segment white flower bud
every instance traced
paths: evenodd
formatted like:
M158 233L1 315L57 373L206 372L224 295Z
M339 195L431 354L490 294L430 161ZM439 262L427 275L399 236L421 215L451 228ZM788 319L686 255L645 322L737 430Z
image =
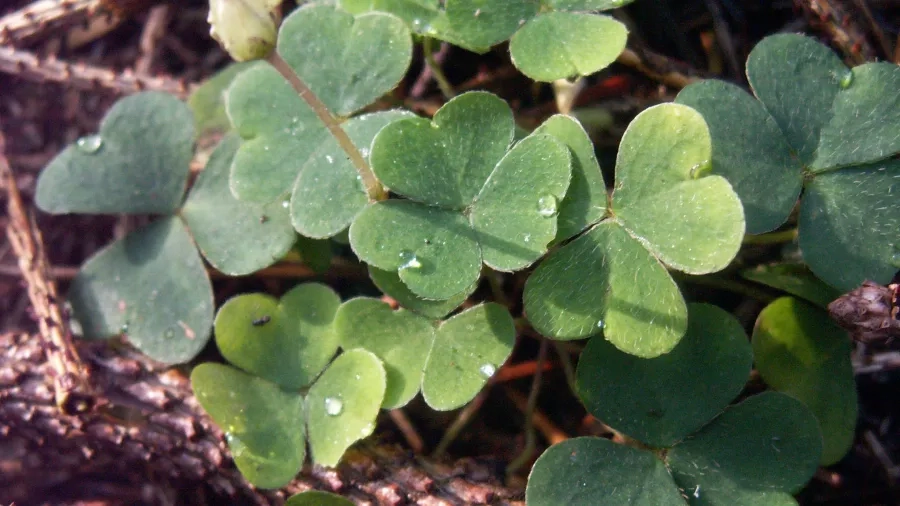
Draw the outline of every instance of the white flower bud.
M211 36L218 41L234 60L243 61L265 58L275 48L278 27L281 19L280 0L210 0L210 7L208 21L211 27L210 32Z

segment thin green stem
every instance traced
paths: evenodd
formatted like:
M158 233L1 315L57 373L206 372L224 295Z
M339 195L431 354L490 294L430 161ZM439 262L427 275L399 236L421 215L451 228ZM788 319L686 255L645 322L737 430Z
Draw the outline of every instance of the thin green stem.
M536 406L542 380L543 365L545 360L547 347L547 339L543 339L541 343L534 376L525 411L525 444L521 453L508 464L506 472L508 476L513 474L527 463L534 451L536 446L535 433L533 425L533 416Z
M430 37L425 37L423 41L423 50L426 63L431 71L436 82L439 88L446 99L452 99L456 94L451 84L444 74L439 64L434 57L434 39Z
M779 244L793 241L797 238L798 228L793 228L785 230L757 235L744 235L743 244L754 245L764 245Z
M490 389L486 387L466 406L462 409L457 417L446 431L441 440L432 454L432 458L436 459L442 457L449 446L458 436L468 423L469 423L488 397Z
M274 50L269 56L267 60L291 85L302 99L309 105L323 123L345 153L359 173L370 200L375 201L387 199L387 195L384 188L376 178L368 163L343 129L336 118L298 75L293 70L290 65Z
M553 340L553 343L561 364L566 380L571 392L574 394L576 391L576 378L575 369L568 351L562 342Z

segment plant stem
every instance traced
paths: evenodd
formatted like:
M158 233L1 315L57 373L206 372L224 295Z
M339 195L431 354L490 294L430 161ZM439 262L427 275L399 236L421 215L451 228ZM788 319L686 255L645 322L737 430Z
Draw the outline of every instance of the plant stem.
M560 341L553 341L554 346L560 361L568 386L573 394L576 392L576 376L575 369L568 351Z
M783 243L790 242L796 239L798 231L797 228L793 228L785 230L757 235L744 235L743 244L758 245L778 244Z
M438 459L443 456L450 445L465 427L469 423L488 397L490 390L487 384L477 396L467 405L461 410L457 417L448 428L441 440L432 454L432 458Z
M277 52L273 50L267 60L291 85L302 99L309 105L339 144L359 173L369 198L372 202L388 198L383 187L377 179L365 159L329 110Z
M426 63L430 69L438 86L445 98L449 100L455 96L455 92L449 81L444 74L438 62L435 60L433 46L434 40L430 37L425 37L423 41L423 50Z
M537 361L537 369L533 377L533 380L526 407L524 424L525 428L525 444L521 453L509 463L506 470L507 476L514 474L517 470L524 466L530 458L534 451L536 444L533 423L533 417L541 384L543 368L543 364L546 356L547 346L547 339L542 340Z

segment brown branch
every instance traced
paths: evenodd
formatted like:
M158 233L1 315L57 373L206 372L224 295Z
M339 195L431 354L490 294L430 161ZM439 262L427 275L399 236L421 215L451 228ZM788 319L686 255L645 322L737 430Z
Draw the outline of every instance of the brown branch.
M867 39L865 31L860 25L859 16L840 0L795 0L795 4L801 9L810 25L824 32L831 41L844 55L851 64L856 65L875 60L876 52Z
M14 75L38 82L59 82L79 89L90 90L105 89L122 94L126 94L149 90L163 91L177 96L182 99L187 97L190 91L189 86L182 81L163 76L153 77L140 75L130 70L119 73L101 67L91 66L82 63L74 64L51 57L42 59L28 52L9 47L0 46L0 72Z
M38 0L21 9L0 18L0 44L8 44L20 46L26 44L43 35L65 27L83 23L87 21L92 12L101 4L100 0Z
M29 216L22 201L14 176L5 157L5 137L0 132L0 176L6 183L8 198L8 216L7 235L18 262L39 327L43 350L51 366L50 371L53 382L55 403L58 408L67 413L79 413L91 409L94 401L89 375L74 346L67 316L60 306L56 285L48 278L48 263L41 236L33 217Z
M651 78L673 88L683 88L692 83L700 80L700 78L687 75L678 68L676 64L664 56L645 50L626 48L617 59L619 63L629 66Z

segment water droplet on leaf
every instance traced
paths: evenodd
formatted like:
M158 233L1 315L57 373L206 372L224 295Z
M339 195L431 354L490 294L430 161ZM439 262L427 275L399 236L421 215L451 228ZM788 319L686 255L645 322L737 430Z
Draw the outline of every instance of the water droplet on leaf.
M853 81L853 75L852 71L848 71L840 80L840 85L841 89L846 89L850 87Z
M541 216L546 217L552 217L556 215L558 211L558 203L556 198L552 195L546 195L539 198L538 203L538 212Z
M411 251L407 250L401 250L399 255L401 262L400 269L416 269L421 268L422 265L415 254Z
M487 378L491 377L496 373L496 368L493 364L487 363L482 365L479 369L480 373Z
M343 410L343 402L339 398L333 397L326 397L324 401L325 407L325 412L330 416L335 416L340 415Z
M100 150L103 143L102 137L98 135L91 135L79 138L76 142L76 146L81 152L92 154Z
M602 329L605 327L605 323L602 319L597 321L596 326L598 329Z
M282 201L282 207L286 209L289 207L290 203L290 201L289 200L286 200Z
M127 334L127 333L129 329L129 322L124 322L126 323L123 323L120 329L120 332L123 334Z
M245 450L246 446L239 437L230 432L226 432L225 436L232 454L236 458L241 456Z

